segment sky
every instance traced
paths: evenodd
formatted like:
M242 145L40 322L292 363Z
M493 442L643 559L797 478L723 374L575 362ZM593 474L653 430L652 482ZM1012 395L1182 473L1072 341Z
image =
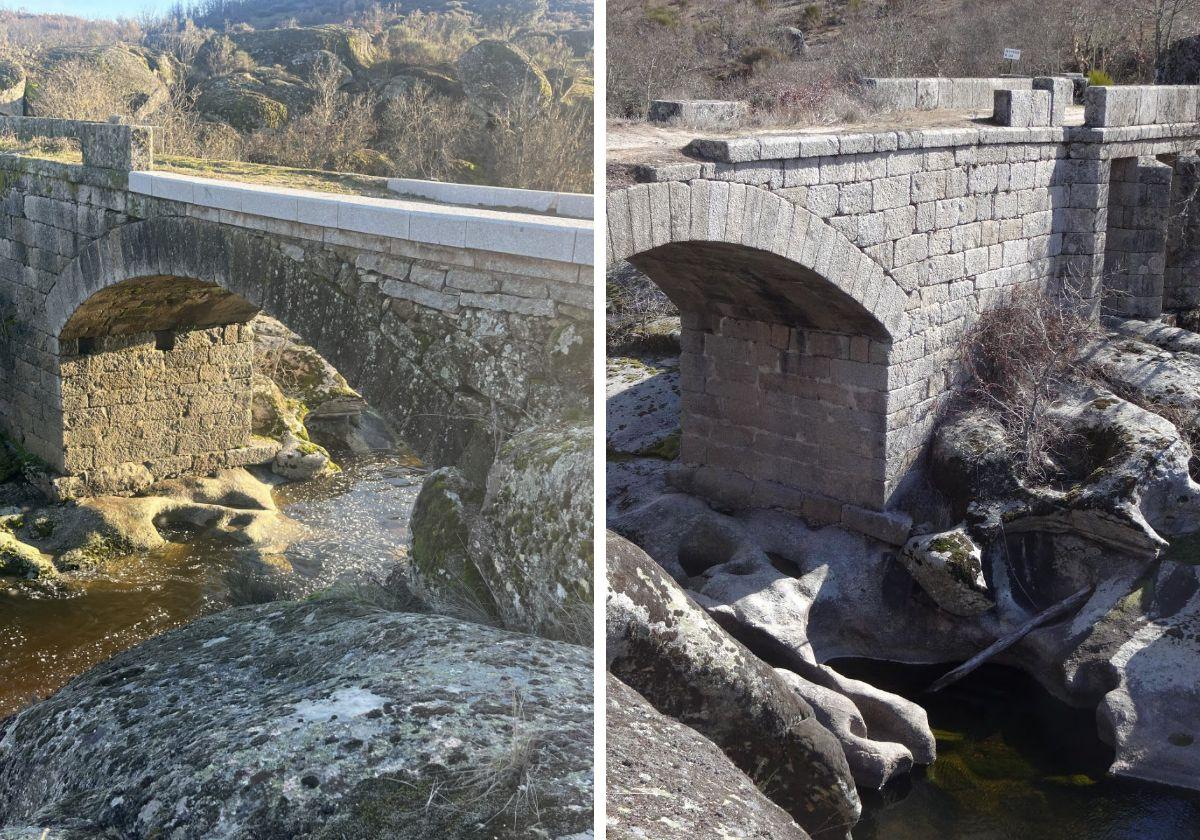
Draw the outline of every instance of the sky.
M172 5L172 0L0 0L0 9L25 11L39 13L53 13L73 15L90 18L102 18L133 17L148 9L155 12L160 12Z

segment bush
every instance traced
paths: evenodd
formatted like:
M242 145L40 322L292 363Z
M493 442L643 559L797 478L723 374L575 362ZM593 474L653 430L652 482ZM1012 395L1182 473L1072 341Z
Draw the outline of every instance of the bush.
M1087 73L1087 78L1089 85L1096 86L1110 86L1115 84L1113 78L1105 71L1098 69L1093 69Z
M678 13L674 9L664 6L647 8L645 15L647 20L657 24L671 28L676 27L679 23Z
M803 25L810 28L817 26L822 22L823 16L821 7L817 4L813 3L806 6L803 12L801 20Z
M960 398L993 414L1006 430L1006 445L1020 475L1041 480L1053 469L1049 456L1065 442L1066 429L1047 413L1057 393L1069 382L1089 379L1093 376L1082 356L1084 348L1100 334L1097 319L1092 316L1092 301L1068 280L1059 288L1049 291L1030 284L1015 290L1007 302L987 311L961 336L959 362L965 380Z

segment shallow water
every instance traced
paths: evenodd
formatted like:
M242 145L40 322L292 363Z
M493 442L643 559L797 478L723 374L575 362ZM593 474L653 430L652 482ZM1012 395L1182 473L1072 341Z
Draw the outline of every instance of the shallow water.
M230 544L186 533L167 535L172 542L163 549L122 558L99 572L67 576L65 585L48 588L24 582L0 583L0 719L47 695L93 665L152 636L229 606L287 597L300 597L339 583L382 581L394 567L408 540L407 522L424 474L410 461L395 455L340 459L344 472L326 478L276 488L275 501L293 518L311 530L280 556L265 562Z
M1109 778L1104 774L1113 754L1097 737L1093 711L1072 709L1054 699L1021 671L989 664L934 696L920 693L948 667L912 667L845 659L833 664L839 671L911 698L925 707L938 740L938 761L877 794L864 797L864 817L853 832L854 840L1190 840L1200 837L1200 795L1163 786Z

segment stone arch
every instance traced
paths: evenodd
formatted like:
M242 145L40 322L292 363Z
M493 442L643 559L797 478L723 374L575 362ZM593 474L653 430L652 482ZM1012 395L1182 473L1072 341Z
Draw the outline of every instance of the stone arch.
M190 351L229 343L228 365L239 365L236 380L245 372L249 331L235 328L261 310L283 322L326 357L395 427L407 444L427 463L441 465L494 452L496 429L480 427L485 405L470 381L479 348L464 348L457 367L446 363L435 375L427 372L430 347L448 353L456 323L436 311L418 311L408 322L393 313L376 283L361 282L355 270L356 252L192 218L158 217L123 225L87 245L62 272L46 296L45 331L53 340L61 401L57 407L64 438L48 448L52 467L87 484L99 464L81 452L96 434L82 433L78 460L72 461L71 428L86 429L85 413L70 417L79 407L79 396L64 386L73 365L87 369L89 353L136 348L148 362L142 373L164 369L149 351L156 344L174 344L161 333L188 335L189 339L170 349ZM229 458L195 456L193 471L250 461L257 453L245 451L237 431L220 441ZM163 474L190 470L165 452L142 458L137 439L128 439L125 472L141 464L160 467ZM244 412L248 434L249 406L246 384L225 382L227 395L243 403L229 413ZM213 393L214 415L230 401ZM117 454L104 463L113 468ZM137 414L132 408L116 415Z
M888 396L894 375L890 364L893 344L907 335L906 293L874 260L821 218L766 189L724 182L695 181L639 185L609 194L607 211L609 264L626 259L657 283L680 308L683 324L681 372L683 440L673 480L690 490L730 507L767 506L797 510L814 522L848 521L886 508L899 480L888 460Z

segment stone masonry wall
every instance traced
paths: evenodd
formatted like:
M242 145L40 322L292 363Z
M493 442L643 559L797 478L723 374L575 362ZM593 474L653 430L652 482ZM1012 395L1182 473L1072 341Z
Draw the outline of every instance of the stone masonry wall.
M844 501L867 508L878 507L887 492L885 452L887 344L866 337L727 318L690 317L685 318L682 340L681 371L682 407L688 418L683 425L681 462L698 466L685 479L692 489L734 507L795 507L815 522L839 522ZM815 491L799 495L794 489L798 475Z
M1200 306L1200 158L1193 156L1177 156L1173 165L1172 195L1165 266L1163 307L1168 310L1192 309Z
M72 477L59 491L69 496L149 485L152 480L261 462L273 456L274 446L251 446L251 380L254 336L249 325L234 325L188 331L115 335L64 341L60 363L63 416L62 470Z
M1096 187L1108 170L1093 161L1071 160L1066 145L1049 141L1051 130L996 129L990 137L974 131L927 131L904 142L920 141L919 148L901 148L903 132L863 135L763 138L758 160L688 164L655 168L660 178L710 179L715 194L721 181L769 190L825 220L891 276L907 295L907 333L897 336L888 352L886 427L887 502L906 485L932 428L938 401L950 384L960 335L981 311L993 305L1006 291L1026 282L1050 283L1059 276L1059 256L1075 247L1074 239L1082 233L1082 247L1097 247L1093 214L1074 210L1099 198Z
M5 431L33 455L51 466L61 463L63 449L57 337L49 332L45 322L45 298L60 274L85 244L128 222L126 194L121 190L121 176L112 171L64 165L0 154L0 324L4 324L5 351L0 357L0 420Z
M1170 166L1151 158L1126 158L1113 161L1108 196L1104 271L1105 297L1103 304L1106 312L1127 317L1154 318L1162 314L1164 290L1165 255L1173 170Z

